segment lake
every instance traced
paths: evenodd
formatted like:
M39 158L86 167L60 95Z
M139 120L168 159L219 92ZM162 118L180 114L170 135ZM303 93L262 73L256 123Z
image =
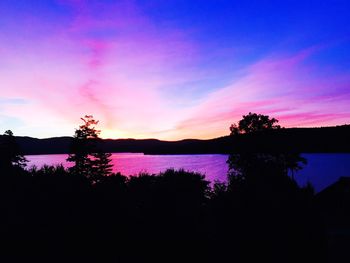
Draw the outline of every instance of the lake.
M119 172L125 175L136 175L142 172L157 173L165 170L168 168L182 169L199 172L205 174L207 179L211 181L217 180L226 182L227 164L226 165L227 155L213 154L189 155L145 155L141 153L114 153L111 155L113 166L113 172ZM319 191L336 181L341 176L350 176L350 154L302 154L308 160L308 164L295 176L299 184L304 185L308 180L312 183L317 191ZM73 164L66 162L67 154L55 154L53 155L30 155L25 157L29 160L29 166L34 165L40 167L46 164L50 165L63 164L66 168Z

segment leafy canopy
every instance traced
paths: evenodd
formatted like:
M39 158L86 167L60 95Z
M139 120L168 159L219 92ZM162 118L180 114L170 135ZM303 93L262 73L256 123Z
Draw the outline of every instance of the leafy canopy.
M276 153L266 152L262 153L252 152L246 149L245 153L232 153L229 157L227 161L229 168L228 175L230 183L247 182L247 180L253 181L262 179L260 175L264 174L264 179L265 181L268 175L272 180L276 180L276 178L285 177L291 175L293 181L294 179L294 173L302 169L307 162L299 153ZM239 134L251 134L265 130L280 129L281 125L277 125L278 120L274 118L271 118L267 115L258 114L249 112L248 116L243 114L243 118L237 124L233 124L230 126L231 136L235 136Z
M249 112L249 114L247 115L243 115L243 118L237 123L239 124L232 124L230 127L231 135L250 133L261 131L269 129L279 129L282 127L276 123L280 122L275 118L271 118L267 115L258 114Z

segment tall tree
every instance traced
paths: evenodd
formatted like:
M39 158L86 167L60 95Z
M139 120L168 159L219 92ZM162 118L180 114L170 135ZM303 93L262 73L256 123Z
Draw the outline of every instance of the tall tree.
M69 155L66 161L74 162L74 166L70 169L73 174L78 174L86 176L90 181L92 183L96 183L106 176L110 175L112 171L111 159L110 158L111 154L103 152L101 149L97 148L97 142L100 140L99 135L101 131L96 129L98 122L94 119L92 115L87 115L81 119L83 122L75 132L71 146Z
M100 150L98 150L98 151L92 154L93 158L91 162L92 166L92 172L90 176L90 180L94 183L101 181L104 178L112 174L112 169L113 165L111 163L111 153L106 153Z
M7 130L4 134L1 139L0 146L0 168L3 170L8 170L14 168L21 168L21 169L25 168L26 164L28 161L21 153L20 148L16 141L16 139L11 130Z
M229 167L229 171L228 175L231 182L240 182L252 179L257 175L263 173L273 175L292 175L292 179L294 179L294 173L302 168L306 163L306 159L302 157L297 153L269 153L271 152L262 153L250 152L248 148L244 153L232 153L227 160ZM248 116L243 114L243 118L237 124L235 123L230 126L231 136L236 136L239 134L250 134L266 130L276 129L280 129L281 125L277 125L278 120L274 118L271 118L267 115L258 114L249 112Z

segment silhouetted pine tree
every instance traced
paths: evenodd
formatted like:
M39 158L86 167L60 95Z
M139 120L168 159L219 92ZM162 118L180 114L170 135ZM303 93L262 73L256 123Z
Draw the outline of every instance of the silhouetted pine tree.
M26 165L27 159L21 154L20 149L17 143L12 131L7 129L1 139L0 146L0 166L1 170L8 170L14 168L19 168L23 169Z
M95 158L90 162L92 162L92 166L93 172L91 173L90 180L94 183L96 183L100 181L106 176L108 176L112 174L112 169L113 165L111 163L111 153L105 153L101 151L100 151L93 154L91 155Z
M86 176L90 181L92 183L96 183L102 178L111 174L112 170L111 160L110 158L111 154L107 153L104 153L101 149L97 149L96 144L99 139L100 130L97 130L95 126L99 123L95 120L92 115L86 115L85 117L80 119L84 122L75 132L71 146L70 151L69 158L68 156L67 161L76 163L70 169L73 174L77 174Z

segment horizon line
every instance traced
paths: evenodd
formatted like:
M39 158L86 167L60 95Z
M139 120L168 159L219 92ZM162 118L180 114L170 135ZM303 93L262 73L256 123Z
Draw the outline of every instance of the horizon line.
M184 138L172 140L164 139L160 139L152 137L140 138L125 137L113 138L107 137L109 138L99 137L99 138L103 140L155 140L169 142L175 142L187 140L210 140L228 136L230 135L228 132L228 134L215 137L207 138ZM350 124L346 123L342 124L327 126L323 126L303 127L281 127L281 129L305 129L326 128L333 128L345 126L350 126ZM27 135L13 135L16 137L24 137L43 140L45 139L62 138L66 137L73 138L73 136L67 135L48 137L34 137Z

